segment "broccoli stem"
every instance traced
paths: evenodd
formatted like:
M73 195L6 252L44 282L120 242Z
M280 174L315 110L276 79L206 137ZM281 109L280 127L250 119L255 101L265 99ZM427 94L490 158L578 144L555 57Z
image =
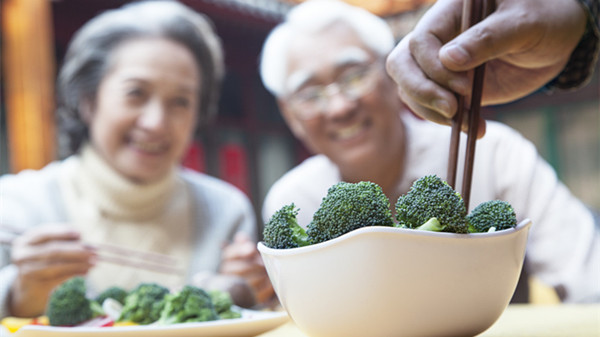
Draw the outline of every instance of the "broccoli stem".
M417 228L418 230L422 230L439 232L443 230L444 230L445 226L442 226L437 218L433 217L426 222Z
M293 241L300 247L307 246L311 244L307 234L306 234L305 230L296 223L296 225L291 227L293 235Z

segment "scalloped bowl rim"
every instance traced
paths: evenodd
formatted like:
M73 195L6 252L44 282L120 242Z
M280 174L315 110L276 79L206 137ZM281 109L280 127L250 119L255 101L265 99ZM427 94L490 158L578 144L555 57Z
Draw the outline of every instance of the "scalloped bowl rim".
M520 222L513 228L491 232L479 233L468 233L464 234L443 232L437 232L422 230L402 228L400 227L374 226L362 227L335 238L323 242L302 247L284 249L272 248L265 245L263 241L258 242L257 246L259 251L276 256L295 255L320 250L335 245L339 242L358 236L362 236L374 233L385 233L404 234L408 236L421 236L436 237L449 240L473 240L503 236L513 235L520 231L528 228L532 223L530 219L526 218Z

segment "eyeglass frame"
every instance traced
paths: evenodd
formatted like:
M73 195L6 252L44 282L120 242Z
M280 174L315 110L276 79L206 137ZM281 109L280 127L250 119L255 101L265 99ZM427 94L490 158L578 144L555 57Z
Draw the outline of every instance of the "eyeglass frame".
M312 85L303 88L286 96L287 103L294 112L295 116L302 120L311 120L316 118L325 112L333 96L339 94L343 95L346 100L357 100L370 93L374 90L384 64L382 60L377 60L369 64L359 65L355 65L344 71L331 83L324 85ZM346 86L350 84L350 79L344 83L340 83L340 79L348 72L357 71L361 73L360 81L367 80L367 85L356 93L352 94ZM321 96L315 96L320 102L315 103L312 111L308 113L299 107L302 103L307 104L307 99L303 102L299 101L295 102L295 100L303 100L300 96L302 92L309 90L316 90Z

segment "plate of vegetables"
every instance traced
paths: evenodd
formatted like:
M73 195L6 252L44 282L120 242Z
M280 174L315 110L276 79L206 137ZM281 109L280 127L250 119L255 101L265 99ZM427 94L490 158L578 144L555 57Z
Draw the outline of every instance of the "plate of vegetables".
M286 322L289 318L284 311L260 311L247 309L235 306L229 294L221 291L208 291L188 284L174 293L156 283L142 283L130 291L115 287L108 288L96 297L89 299L84 279L78 276L65 282L54 290L50 297L45 316L32 319L26 319L9 317L2 320L2 327L16 337L49 337L54 336L75 337L95 335L111 337L123 336L132 337L170 336L174 337L199 336L253 336L272 329Z

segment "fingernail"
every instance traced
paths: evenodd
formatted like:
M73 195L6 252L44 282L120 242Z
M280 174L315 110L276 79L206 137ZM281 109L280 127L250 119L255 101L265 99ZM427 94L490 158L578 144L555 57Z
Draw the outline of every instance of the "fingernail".
M436 110L441 113L446 117L449 117L450 115L450 106L447 101L440 99L433 101L433 105Z
M458 65L463 65L470 61L470 59L471 59L469 54L466 50L459 46L455 45L452 45L443 47L442 52L447 54L447 55L452 61Z

